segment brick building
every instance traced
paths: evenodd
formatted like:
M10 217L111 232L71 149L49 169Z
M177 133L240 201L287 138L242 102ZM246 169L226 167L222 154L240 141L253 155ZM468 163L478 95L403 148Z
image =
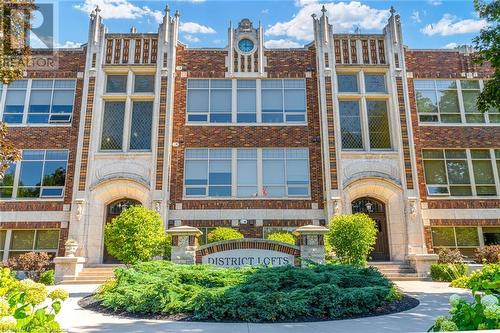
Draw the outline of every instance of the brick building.
M316 39L301 49L265 49L263 29L244 18L237 26L228 28L227 47L216 49L192 49L178 42L179 15L167 11L156 33L107 33L98 9L91 14L88 43L80 49L59 51L56 56L61 64L55 72L28 70L26 79L3 88L0 103L0 118L9 125L11 135L23 152L23 160L12 166L0 184L0 245L4 259L27 250L48 250L63 256L64 241L69 237L79 242L79 252L90 264L115 262L103 247L103 225L130 204L141 204L159 211L167 227L183 225L196 226L204 232L202 243L211 227L226 226L237 228L247 237L263 238L273 230L292 230L306 224L324 225L333 215L363 211L376 220L379 231L372 259L406 261L413 255L429 253L439 246L457 247L469 255L475 246L500 242L500 129L500 115L494 110L485 116L476 112L474 99L491 73L491 68L474 66L470 50L410 50L404 46L400 18L393 11L381 34L336 34L325 12L311 20Z

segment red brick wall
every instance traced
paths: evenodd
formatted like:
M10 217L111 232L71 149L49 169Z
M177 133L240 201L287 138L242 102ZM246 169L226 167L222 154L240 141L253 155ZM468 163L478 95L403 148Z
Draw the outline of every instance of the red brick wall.
M173 142L179 142L179 147L172 148L171 165L171 201L170 208L175 209L175 203L182 203L184 209L227 209L258 208L307 209L312 207L311 203L317 203L319 207L323 208L321 153L317 85L316 76L306 79L308 126L200 126L186 125L186 86L188 78L224 78L225 72L225 58L227 53L223 51L188 50L180 47L177 52L177 65L185 65L187 77L181 77L181 71L176 72L174 108ZM309 147L311 184L311 200L208 200L204 199L196 200L183 200L184 154L184 149L197 147L203 148L226 147ZM268 77L277 78L305 78L305 72L315 68L315 53L311 50L299 50L295 51L266 51Z

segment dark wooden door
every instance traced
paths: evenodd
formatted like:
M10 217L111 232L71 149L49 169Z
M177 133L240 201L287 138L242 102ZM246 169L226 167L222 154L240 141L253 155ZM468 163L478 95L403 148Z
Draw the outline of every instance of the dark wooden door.
M352 202L352 213L364 213L371 217L376 222L376 226L378 231L375 245L373 251L371 252L369 260L378 261L386 261L390 260L388 237L387 223L386 218L385 205L377 200L370 198L361 198Z
M112 222L112 219L120 215L122 211L129 207L133 205L141 205L141 203L135 200L129 199L121 199L112 203L107 206L106 223ZM116 264L121 263L116 258L110 255L107 251L105 245L103 248L103 264Z

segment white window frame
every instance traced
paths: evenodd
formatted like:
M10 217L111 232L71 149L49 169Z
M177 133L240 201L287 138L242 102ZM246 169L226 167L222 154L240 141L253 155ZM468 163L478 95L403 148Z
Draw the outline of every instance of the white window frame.
M188 159L186 157L186 151L190 149L204 149L208 150L227 149L231 149L231 188L231 197L212 197L208 195L208 190L209 184L205 185L207 189L206 195L186 195L186 188L191 187L200 187L202 186L190 185L185 185L186 176L185 170L183 175L183 199L188 200L262 200L306 200L311 198L311 165L309 148L301 147L294 147L278 148L274 147L256 148L245 147L233 148L196 148L187 148L184 153L184 171L186 168L186 163ZM285 197L269 197L264 195L263 174L263 162L262 151L265 149L283 149L285 152ZM286 184L286 149L302 149L306 150L308 155L307 159L308 163L308 174L309 178L307 188L309 193L305 196L286 195L288 187L298 187L296 186ZM237 197L237 160L238 162L237 153L238 149L243 150L253 149L257 150L257 171L257 183L258 195L254 197ZM209 157L199 159L202 160L210 161ZM207 170L207 182L209 175L209 167ZM190 160L196 160L196 158L190 158Z
M481 148L455 148L451 149L435 148L427 148L422 150L422 164L426 190L426 194L428 198L437 199L454 199L461 200L472 198L494 199L500 197L500 176L496 164L495 149ZM447 165L447 160L445 152L447 150L465 150L466 154L466 159L461 159L467 162L469 173L470 184L463 184L471 187L472 196L454 196L450 194L450 186ZM477 195L476 182L475 180L471 154L471 150L485 150L489 152L490 159L489 160L491 164L495 184L479 184L479 186L483 185L488 186L496 186L496 195L487 196L483 195L484 196ZM427 184L427 180L425 178L425 168L424 161L426 160L435 160L444 162L444 166L447 184ZM440 150L443 154L443 158L423 158L423 150ZM429 194L429 187L446 187L449 193L435 194ZM474 158L474 160L487 160L486 158L482 159ZM449 158L450 160L454 160L456 158ZM452 184L456 186L461 184Z
M78 82L77 79L51 78L30 79L24 78L27 82L26 88L11 88L14 90L26 90L21 123L4 123L10 127L67 127L72 125L75 111L75 103L77 86ZM51 107L49 111L49 123L28 123L27 121L32 89L32 81L53 81L51 91ZM50 118L53 113L51 112L52 108L52 102L55 89L62 90L73 91L72 112L67 122L55 121L51 122ZM8 85L3 85L3 89L0 88L0 122L3 118L5 109L7 93L9 89ZM55 81L74 81L75 84L74 88L55 88ZM43 90L49 90L49 88L35 88L36 91Z
M156 76L155 72L151 71L146 72L130 70L117 72L111 71L105 73L105 81L102 88L102 99L98 145L98 153L114 154L115 153L148 153L152 152L155 137L153 132L156 112L155 97L155 93L147 92L134 93L135 75L149 75ZM152 102L153 106L151 128L151 140L150 149L130 149L130 141L132 126L133 102ZM122 139L122 149L102 149L103 130L102 125L104 120L105 106L106 102L125 102ZM107 79L109 75L127 75L126 92L110 93L106 92L107 84Z
M56 256L58 252L59 248L60 236L61 229L53 228L46 229L1 229L7 232L6 233L5 242L3 246L3 254L2 261L7 262L11 251L12 231L28 231L35 230L34 234L32 250L27 250L27 251L39 253L41 252L52 253ZM39 231L49 231L47 230L57 231L59 232L58 237L58 244L54 251L54 249L35 250L36 240L38 230ZM16 250L12 252L20 252L25 250Z
M459 113L461 119L461 123L445 122L441 122L441 113L438 106L438 113L419 113L417 106L417 89L414 88L415 107L419 125L424 126L500 126L500 123L490 122L489 116L489 112L483 113L485 122L480 123L468 122L466 120L466 115L472 115L480 113L465 113L464 101L462 91L465 90L478 90L476 89L468 89L462 88L462 84L461 81L479 81L479 92L483 92L485 79L478 79L464 78L458 79L430 78L422 79L414 79L413 82L418 81L434 81L434 90L427 89L425 90L437 92L436 83L438 81L455 81L458 99ZM437 122L428 122L420 120L420 115L435 115L439 118Z
M304 84L305 112L287 113L290 114L304 114L304 121L296 122L286 122L284 107L284 100L283 103L283 122L262 122L262 81L267 79L245 79L247 78L229 79L233 82L231 86L232 92L232 99L231 122L224 123L220 122L210 123L210 109L208 112L207 121L189 121L187 108L188 90L191 89L208 89L206 88L188 88L188 80L229 80L224 78L188 78L186 84L186 97L185 124L187 125L194 126L306 126L308 122L307 79L305 78L271 78L268 80L280 80L285 81L290 80L303 80ZM256 94L256 122L237 122L237 80L247 81L252 80L256 80L256 86L255 90ZM295 89L293 88L284 88L284 81L281 90L283 91L283 100L284 98L284 89ZM210 95L211 83L209 83L209 110L210 108ZM201 113L192 113L195 114L203 114ZM243 90L244 88L238 88Z

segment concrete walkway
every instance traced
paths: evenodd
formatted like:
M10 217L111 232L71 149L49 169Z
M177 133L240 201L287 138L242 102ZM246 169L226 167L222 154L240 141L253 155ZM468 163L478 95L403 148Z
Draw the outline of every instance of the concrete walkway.
M449 309L448 300L450 295L454 294L469 295L465 289L448 288L448 283L413 281L402 281L397 283L404 291L420 300L420 305L408 311L389 315L356 319L319 322L271 324L232 323L179 322L154 320L128 319L106 315L83 309L77 305L77 301L97 288L97 285L67 285L61 286L70 292L70 298L65 303L58 319L63 328L71 332L133 332L220 333L301 333L311 332L316 333L349 332L425 332L432 324L436 316L447 314Z

